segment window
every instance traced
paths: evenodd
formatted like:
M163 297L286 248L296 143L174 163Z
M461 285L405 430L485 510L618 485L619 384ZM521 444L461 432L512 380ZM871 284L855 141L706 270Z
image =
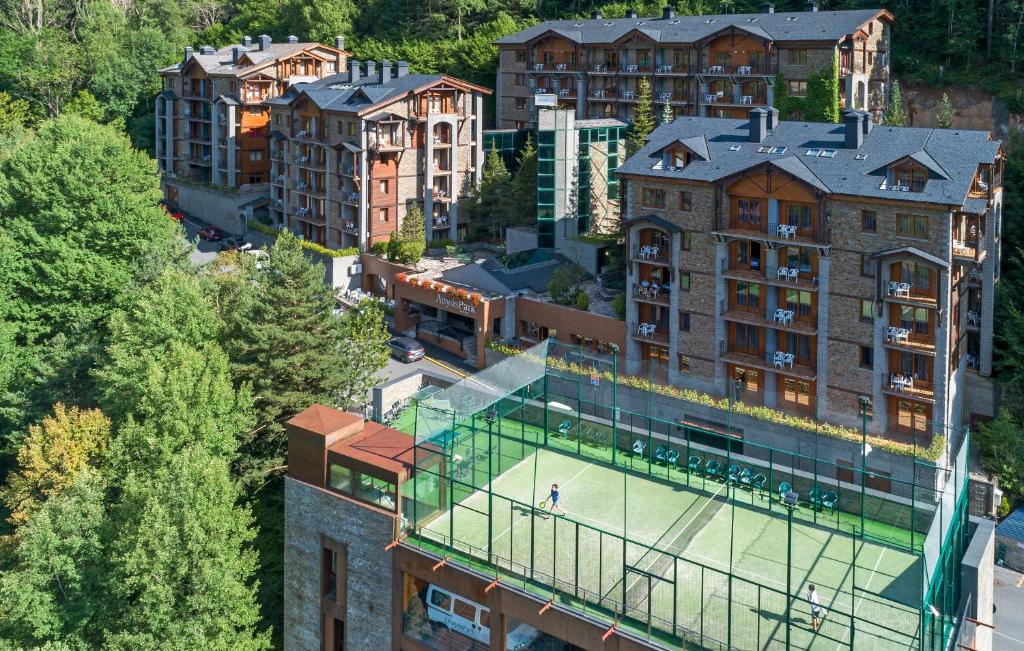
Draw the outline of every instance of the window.
M274 117L274 124L276 125L280 125L281 123L281 114L275 114Z
M754 199L744 199L742 198L737 200L737 218L742 228L748 225L755 226L759 225L761 221L760 208L760 200Z
M679 371L683 373L690 373L690 360L689 356L679 354L678 359Z
M662 209L665 207L665 195L664 190L651 188L642 188L642 192L641 205L644 207Z
M760 285L743 281L736 281L735 304L742 309L748 309L748 311L758 311L760 304Z
M680 330L686 332L690 332L690 313L686 312L680 312Z
M379 208L379 221L384 222L389 221L388 210L387 208Z
M918 308L910 306L901 306L900 313L900 321L901 327L910 330L919 335L928 335L930 328L928 309L924 308Z
M807 65L807 55L808 53L806 49L789 49L787 53L787 60L790 65Z
M455 615L471 622L476 622L476 608L472 605L465 601L456 597L455 599L454 612Z
M680 211L686 212L690 212L692 209L692 196L691 192L687 191L680 191L679 196L679 207Z
M911 284L913 292L919 294L929 292L931 284L931 271L929 267L923 264L912 262L901 262L897 268L894 276L903 282Z
M861 272L861 277L871 278L875 278L875 264L872 258L866 254L861 254L860 260Z
M358 131L358 126L356 122L348 122L348 136L353 137L357 135Z
M322 595L333 601L336 596L337 588L337 567L338 558L337 551L327 547L322 547Z
M860 361L860 367L869 369L873 368L873 348L866 346L861 346L859 359Z
M524 63L527 59L527 55L526 50L520 50L516 49L515 52L515 61L519 63Z
M800 273L809 274L812 272L811 259L811 253L809 249L804 247L786 247L779 252L779 262L790 269L798 269Z
M877 233L877 213L873 210L861 210L861 231L865 233Z
M898 236L926 239L928 238L928 217L920 215L896 214L896 228Z
M526 76L523 74L516 74L514 80L514 85L518 87L524 87L526 84Z
M875 319L874 310L874 302L869 299L862 299L861 303L860 320L864 322L871 322Z
M262 161L262 150L252 150L248 152L248 161Z
M447 611L451 609L451 596L447 593L439 589L435 588L431 595L430 599L432 605L437 607L442 610Z
M526 110L527 107L525 98L515 98L515 110Z
M681 291L690 291L691 285L691 277L690 272L680 272L680 287Z
M785 297L786 309L793 312L798 319L807 320L812 316L813 309L812 296L810 292L787 288L785 291Z
M788 80L787 85L788 95L796 97L805 97L807 93L807 81Z
M869 51L868 53L867 51L867 64L868 66L872 66L874 62L874 53Z
M682 231L681 236L681 251L690 251L692 248L692 231Z
M352 471L348 468L332 463L329 467L329 487L337 491L350 494L352 491Z
M812 231L813 213L813 206L805 204L787 204L787 223L791 226L797 226L800 231L807 232Z
M389 190L389 184L388 180L379 180L379 193L383 194L387 194Z
M734 342L735 352L746 352L756 354L759 352L759 327L742 323L736 323L734 326Z

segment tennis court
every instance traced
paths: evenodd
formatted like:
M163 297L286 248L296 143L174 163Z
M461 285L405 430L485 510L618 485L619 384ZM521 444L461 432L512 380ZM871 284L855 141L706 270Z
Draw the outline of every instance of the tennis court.
M497 455L491 467L495 480L475 491L456 491L457 507L441 511L420 530L477 555L490 555L492 563L568 594L682 637L708 639L745 649L785 648L787 627L793 648L831 649L874 644L889 648L915 648L920 619L917 610L909 605L920 601L921 569L919 556L796 519L789 526L784 508L765 509L769 496L713 480L684 483L662 481L561 451L541 447L524 455ZM811 631L808 604L802 600L787 605L787 566L793 595L805 595L808 583L815 584L827 614L818 632ZM549 517L538 507L552 483L559 483L566 515ZM477 454L478 464L486 470L485 456ZM792 544L787 564L787 540Z

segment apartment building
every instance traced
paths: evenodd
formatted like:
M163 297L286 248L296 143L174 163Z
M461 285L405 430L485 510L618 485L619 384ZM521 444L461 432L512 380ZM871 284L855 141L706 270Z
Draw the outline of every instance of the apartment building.
M180 194L189 191L174 180L233 189L258 187L269 182L269 100L282 94L293 84L311 81L345 69L347 57L342 37L337 37L333 47L309 42L302 43L292 35L286 43L273 43L271 37L262 34L255 42L247 35L241 43L218 49L203 45L198 52L187 46L182 61L159 71L163 81L163 90L155 99L156 131L156 158L166 181L174 185L178 201L189 201Z
M484 161L482 99L489 90L449 76L410 74L406 63L350 61L346 72L295 85L285 94L268 101L271 111L270 212L272 219L308 239L333 249L357 246L364 252L374 243L388 241L411 205L418 205L425 214L427 241L459 238L458 200L467 190L478 185Z
M827 69L834 59L839 69L841 99L844 107L881 113L884 107L889 79L890 34L893 18L887 10L819 11L816 2L807 2L804 12L775 12L773 3L763 3L761 13L702 16L678 16L667 6L660 17L639 17L631 10L625 18L607 19L595 11L590 19L546 21L496 41L500 52L497 79L497 124L500 129L536 126L536 106L554 104L575 110L579 119L614 118L630 122L634 114L640 78L648 78L659 118L666 102L675 116L742 118L751 107L774 106L777 75L782 72L788 96L805 97L809 76Z
M776 110L754 108L746 120L685 117L654 130L645 147L617 170L626 185L628 238L627 365L630 373L648 369L670 383L736 397L746 402L858 426L865 408L871 431L926 443L929 435L968 421L972 386L982 385L992 369L993 291L999 272L1003 147L986 132L874 126L867 114L846 109L842 124L779 122Z

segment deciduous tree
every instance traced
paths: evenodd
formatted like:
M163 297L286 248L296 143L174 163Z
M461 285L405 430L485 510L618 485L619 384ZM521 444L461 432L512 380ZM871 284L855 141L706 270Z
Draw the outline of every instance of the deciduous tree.
M0 495L10 512L9 521L16 525L23 524L49 500L60 495L74 483L78 474L91 467L97 467L108 446L111 435L111 422L103 413L95 409L68 408L59 403L54 406L54 414L43 419L41 423L29 427L29 433L18 450L16 467L9 475Z

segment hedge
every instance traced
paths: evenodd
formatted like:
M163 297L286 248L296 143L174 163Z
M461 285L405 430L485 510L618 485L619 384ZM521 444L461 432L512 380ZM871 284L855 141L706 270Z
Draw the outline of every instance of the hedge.
M307 240L300 240L300 244L304 249L330 257L334 257L355 256L359 255L358 247L349 247L342 249L329 249L318 244ZM257 222L250 221L248 227L276 240L280 231L275 227Z
M620 374L614 377L611 371L600 371L561 359L548 357L547 364L553 368L578 375L597 375L608 382L614 380L622 385L725 411L730 409L728 398L719 398L691 389L653 383L646 378ZM772 408L735 402L730 406L733 412L763 421L820 434L828 437L860 444L863 436L859 429L826 422L818 422L811 418L793 415ZM935 462L945 450L946 442L944 435L934 434L929 448L916 448L912 445L872 435L866 437L871 447L901 456L915 456ZM523 351L508 345L489 341L486 347L506 356L520 355Z

